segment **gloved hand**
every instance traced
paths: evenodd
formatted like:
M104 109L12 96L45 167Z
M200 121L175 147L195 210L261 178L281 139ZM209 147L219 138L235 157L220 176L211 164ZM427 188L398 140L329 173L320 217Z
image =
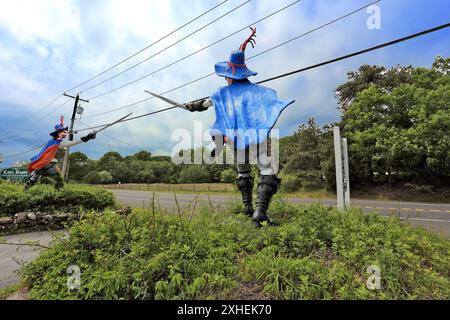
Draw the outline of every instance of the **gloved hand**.
M210 155L211 158L214 158L219 155L222 151L227 141L227 137L225 136L218 136L216 140L216 136L212 136L212 140L213 140L216 146L215 147L211 152ZM219 141L222 140L222 142Z
M212 102L208 99L204 99L206 100L198 100L191 102L183 104L184 107L188 110L192 112L199 111L197 112L202 112L207 110L211 105L212 107Z
M92 132L87 135L83 137L81 137L81 141L85 142L89 142L88 141L96 138L96 133L94 132Z

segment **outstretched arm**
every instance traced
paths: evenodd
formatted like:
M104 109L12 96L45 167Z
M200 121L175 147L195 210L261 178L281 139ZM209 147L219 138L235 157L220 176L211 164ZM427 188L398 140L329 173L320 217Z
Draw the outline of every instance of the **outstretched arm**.
M67 147L71 147L79 144L83 142L80 140L76 140L74 141L64 141L60 143L59 148L62 149Z
M63 148L70 147L77 145L83 142L88 142L88 141L96 138L96 133L94 132L92 132L87 135L80 138L80 140L72 141L64 141L60 143L59 148Z
M201 112L205 111L210 107L214 105L210 99L201 99L199 100L194 101L184 104L183 106L188 110L192 112L196 112L194 111Z

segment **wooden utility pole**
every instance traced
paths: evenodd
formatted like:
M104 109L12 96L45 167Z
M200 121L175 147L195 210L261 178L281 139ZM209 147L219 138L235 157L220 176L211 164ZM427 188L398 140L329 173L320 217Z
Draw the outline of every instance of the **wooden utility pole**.
M76 113L77 112L78 104L80 100L87 103L90 101L82 99L81 99L78 93L76 96L72 96L65 93L64 92L64 96L71 98L75 100L69 128L69 141L73 141L73 131ZM64 157L63 163L62 174L64 178L65 181L67 181L69 169L69 163L70 147L66 147Z

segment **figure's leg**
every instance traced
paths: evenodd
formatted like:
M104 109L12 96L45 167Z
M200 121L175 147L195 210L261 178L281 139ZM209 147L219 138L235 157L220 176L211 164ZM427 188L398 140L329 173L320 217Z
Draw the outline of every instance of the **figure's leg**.
M47 176L49 176L55 180L55 186L54 184L55 189L60 189L64 187L64 181L63 177L59 168L56 164L51 164L45 167L45 172Z
M59 190L60 189L64 187L64 179L61 172L60 168L56 165L55 164L54 168L56 172L55 176L52 178L54 178L56 182L55 185L55 189Z
M264 161L258 157L258 167L260 174L258 181L256 208L252 218L253 223L258 227L261 227L261 222L266 221L270 224L273 224L272 220L267 216L267 211L269 207L272 198L274 194L278 191L281 181L276 175L273 164L274 159L267 158L271 161ZM267 150L266 146L260 145L259 155L265 153L265 156L267 156Z
M36 171L32 171L30 175L25 184L25 188L24 189L26 190L32 187L39 179L39 175Z
M256 208L252 218L253 223L258 227L261 227L261 222L266 221L270 222L268 224L273 224L272 220L267 216L267 211L269 207L271 199L278 190L281 180L275 175L260 175L258 182Z
M59 189L63 188L65 184L64 185L64 181L63 177L61 173L57 173L53 178L54 178L56 182L55 183L55 189L59 190Z
M238 189L241 193L244 206L244 210L245 214L251 217L253 215L254 211L252 200L253 185L254 185L253 181L253 177L251 175L251 168L250 164L238 164L238 177L236 180L236 184Z

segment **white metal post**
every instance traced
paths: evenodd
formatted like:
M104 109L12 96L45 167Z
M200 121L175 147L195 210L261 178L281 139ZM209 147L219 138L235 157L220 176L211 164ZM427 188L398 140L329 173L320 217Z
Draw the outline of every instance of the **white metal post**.
M347 138L343 138L342 141L343 165L344 163L344 195L345 209L349 209L351 205L350 200L350 185L349 172L348 153L348 149Z
M336 126L337 127L333 127L334 142L335 156L336 182L337 194L337 206L338 210L344 210L345 206L344 201L344 196L343 173L342 154L341 141L340 132L340 128Z

